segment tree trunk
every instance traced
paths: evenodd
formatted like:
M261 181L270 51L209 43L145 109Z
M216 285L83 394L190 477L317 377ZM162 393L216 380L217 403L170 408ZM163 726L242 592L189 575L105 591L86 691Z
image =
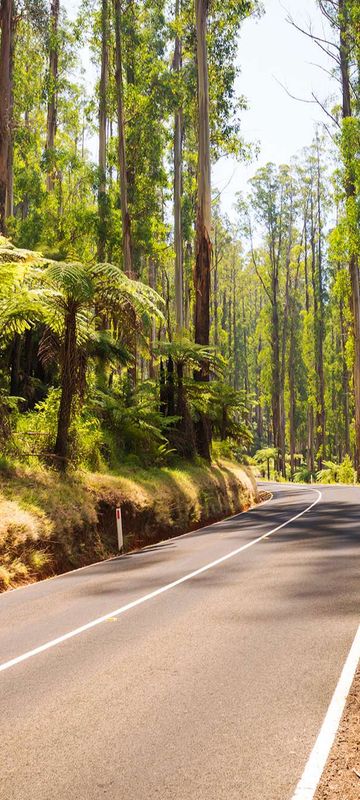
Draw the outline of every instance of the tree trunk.
M244 365L244 381L243 388L244 386L245 404L248 400L249 388L249 371L248 354L247 333L247 329L245 309L244 297L242 297L242 323L243 331ZM235 388L239 388L236 382L235 384ZM237 368L239 373L239 363Z
M192 459L195 455L196 452L194 427L186 396L184 385L184 368L182 362L177 362L176 366L177 378L177 395L176 414L180 417L180 421L177 426L182 435L181 444L181 454L186 458Z
M57 123L58 56L58 29L60 6L59 0L52 0L51 4L50 21L49 69L48 84L47 130L46 143L46 152L48 161L47 166L47 189L50 193L54 188L54 152Z
M322 253L322 233L321 200L320 156L318 144L317 155L317 213L318 235L318 277L319 310L318 333L318 362L317 367L318 371L319 387L317 426L320 434L319 439L320 450L322 455L319 461L319 468L322 468L322 462L325 457L326 439L325 412L325 392L324 369L324 359L323 350L325 335L324 312L323 262Z
M209 105L208 69L206 36L207 28L207 13L208 7L207 0L196 0L197 85L198 109L198 168L197 172L198 192L198 197L196 227L196 258L194 276L195 302L195 342L204 345L209 345L210 315L209 311L210 295L211 247L211 185L210 160ZM209 421L202 413L197 425L197 445L199 454L210 461L211 431ZM204 360L199 371L195 372L195 380L206 383L209 379L209 366L208 361Z
M278 298L278 280L276 272L273 269L272 284L271 343L272 358L271 371L271 397L272 417L273 439L273 444L279 455L281 451L281 417L280 394L280 352L279 329ZM275 467L279 471L279 456L277 455Z
M307 438L306 442L307 464L308 469L312 474L314 471L314 455L313 432L313 409L312 402L308 400L307 407ZM308 263L308 230L307 225L308 221L307 214L307 204L306 206L304 224L304 266L305 288L305 308L307 315L309 315L310 309L309 284Z
M310 235L311 255L311 275L313 292L314 324L315 361L316 369L316 438L317 466L319 470L321 469L325 453L324 425L325 421L324 396L323 346L322 332L323 330L322 317L323 313L322 308L322 281L320 276L321 268L321 250L316 248L316 226L314 214L314 206L313 197L311 197ZM322 232L318 230L318 234L319 240Z
M185 255L185 273L184 288L185 292L184 315L184 326L187 331L190 332L190 327L191 323L190 320L191 298L191 287L192 283L191 279L192 269L192 247L189 241L186 246Z
M168 356L166 367L166 377L167 399L167 416L171 417L175 416L175 394L174 371L174 363L171 355Z
M285 385L286 363L286 347L288 331L289 301L290 302L289 294L290 272L291 238L291 225L290 225L288 246L286 262L286 278L285 301L283 320L281 347L280 370L280 438L281 460L281 468L282 476L286 477L286 439L285 400Z
M1 15L1 33L0 56L0 113L0 234L5 234L6 230L6 199L8 179L8 165L10 134L11 94L11 33L13 4L12 0L2 0L0 9Z
M341 299L340 304L340 316L341 350L342 372L342 394L343 404L344 426L344 440L345 454L350 455L350 426L349 403L349 378L348 369L346 361L346 336L343 311L343 303Z
M115 74L117 110L118 138L118 158L120 181L120 199L122 226L122 240L123 268L126 275L130 278L135 279L133 264L133 253L131 229L131 220L128 203L128 177L127 166L124 109L123 74L122 55L122 21L121 0L114 0L115 22L115 58L116 70ZM133 357L133 364L128 371L131 392L135 388L137 379L137 345L135 327L135 313L131 323L133 329L130 333L130 347Z
M132 245L131 230L131 220L128 205L128 186L124 113L123 72L122 61L121 0L114 0L116 49L115 57L116 63L116 71L115 75L116 83L117 114L118 130L118 156L120 180L120 197L122 224L122 238L123 264L124 272L131 278L135 277L133 271Z
M150 324L151 325L150 332L150 350L149 373L149 378L154 379L156 375L156 371L154 361L154 348L156 340L156 322L155 317L153 317ZM156 263L154 257L151 256L149 259L149 266L148 277L149 285L152 289L156 289Z
M10 387L10 395L15 396L19 396L20 382L20 362L21 356L22 342L20 334L16 333L14 337L13 344L11 359Z
M214 306L213 304L214 324L214 340L215 352L217 352L219 342L218 323L218 312L219 300L218 296L219 292L219 272L218 268L219 264L219 259L217 239L217 231L215 225L214 238L214 266L213 289L213 298Z
M360 480L360 301L359 268L358 257L356 251L352 249L349 260L349 269L351 285L351 300L353 319L354 347L354 363L353 372L355 415L355 465L357 473L357 479ZM349 68L349 20L346 0L338 0L340 32L340 60L342 84L342 112L344 120L351 118L352 114ZM345 190L348 208L351 218L356 200L356 192L354 168L352 163L352 159L348 157L348 161L345 165L346 174L345 181Z
M13 116L13 107L14 103L13 88L14 57L15 43L15 33L16 23L14 3L13 1L12 6L11 35L10 42L10 68L9 72L10 92L9 132L10 130L8 156L8 169L6 195L6 217L13 216L14 211L13 192L13 151L14 147Z
M98 155L99 169L98 205L99 221L98 246L98 262L104 262L106 257L106 244L107 234L106 228L107 216L107 202L106 169L107 164L106 153L107 110L108 68L108 43L109 35L108 12L108 0L102 0L101 19L101 70L99 92L99 151Z
M289 362L289 392L290 396L289 413L289 433L290 455L290 460L291 480L293 480L295 469L295 450L296 446L295 425L295 409L296 411L295 402L295 363L294 365L295 357L295 349L294 345L295 341L294 332L291 331Z
M184 316L183 297L184 293L183 278L183 253L182 230L182 139L183 117L182 108L179 106L176 110L174 124L174 234L175 256L175 296L176 326L177 332L181 331L184 326ZM182 46L180 38L176 34L175 43L175 47L173 67L179 82L180 76L182 64ZM180 0L176 0L175 15L175 22L178 21L180 10Z
M57 457L57 461L56 465L62 470L66 469L68 460L69 432L72 409L76 388L77 360L76 317L75 310L71 309L67 314L65 321L65 328L61 377L61 392L55 448L54 452Z

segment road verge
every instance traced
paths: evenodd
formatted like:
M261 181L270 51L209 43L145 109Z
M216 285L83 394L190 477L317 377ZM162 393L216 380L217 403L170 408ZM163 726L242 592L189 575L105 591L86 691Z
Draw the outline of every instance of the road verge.
M7 589L108 558L117 553L117 543L115 509L121 506L126 549L132 549L178 535L247 509L259 500L256 484L250 470L232 462L220 461L210 465L203 463L183 463L172 467L154 468L145 470L126 468L119 474L84 473L69 475L64 479L51 470L13 467L0 475L0 589Z

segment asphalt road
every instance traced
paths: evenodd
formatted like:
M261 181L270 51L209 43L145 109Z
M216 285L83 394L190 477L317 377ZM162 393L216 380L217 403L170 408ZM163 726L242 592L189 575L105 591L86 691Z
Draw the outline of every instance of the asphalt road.
M323 487L320 501L299 518L252 545L244 547L302 512L319 498L313 488L273 486L273 500L231 520L145 550L0 596L0 664L9 664L0 674L0 800L155 800L290 800L315 740L357 628L359 607L360 515L360 488ZM104 622L10 666L9 661L104 616ZM122 607L152 593L156 595L124 612ZM217 560L221 561L192 577L179 580ZM174 582L175 586L157 595L156 590Z

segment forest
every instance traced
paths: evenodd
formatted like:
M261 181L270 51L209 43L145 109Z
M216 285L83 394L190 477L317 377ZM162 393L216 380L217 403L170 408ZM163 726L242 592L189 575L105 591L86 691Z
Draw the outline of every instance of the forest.
M336 102L323 109L323 123L314 129L313 141L287 164L256 166L255 143L243 138L241 122L247 99L236 94L238 36L246 18L267 12L253 0L194 0L112 0L83 0L72 20L59 0L1 0L0 93L0 438L2 470L19 461L67 474L76 469L116 472L125 462L136 468L224 457L255 466L260 475L296 481L352 482L360 478L360 292L359 287L360 95L360 3L355 0L318 0L329 37L301 31L327 52L337 94ZM253 159L253 178L238 188L235 216L229 219L211 185L211 167L229 153L240 160ZM93 88L84 68L84 51L97 75Z

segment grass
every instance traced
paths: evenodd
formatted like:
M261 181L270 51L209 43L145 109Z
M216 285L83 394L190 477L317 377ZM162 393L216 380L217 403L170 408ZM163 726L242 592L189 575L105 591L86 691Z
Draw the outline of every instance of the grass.
M210 465L203 463L180 463L170 467L141 468L127 465L115 474L80 472L62 478L54 471L37 466L31 468L18 464L0 463L0 591L105 558L116 553L115 507L121 505L126 545L127 549L157 541L162 538L181 533L249 507L256 497L256 487L250 471L232 462L219 461Z

